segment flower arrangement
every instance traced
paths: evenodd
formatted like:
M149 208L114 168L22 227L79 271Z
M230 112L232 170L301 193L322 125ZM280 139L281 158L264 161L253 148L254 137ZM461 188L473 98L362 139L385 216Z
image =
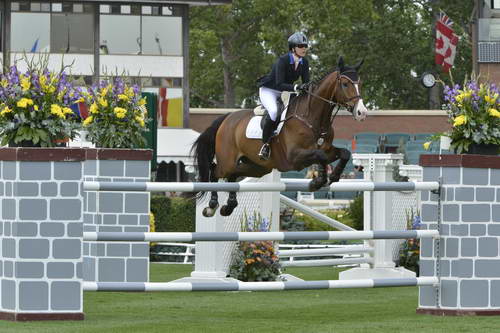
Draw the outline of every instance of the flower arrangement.
M253 242L240 242L233 257L233 263L230 268L230 276L242 281L275 281L280 274L280 265L277 257L274 251L274 243L271 241L257 241ZM244 215L242 222L242 231L249 232L265 232L269 231L270 225L270 219L264 218L255 213L251 216Z
M500 146L500 92L497 86L492 83L481 83L474 77L469 80L466 80L462 86L456 84L452 86L445 86L444 91L444 97L450 121L453 127L451 131L444 134L451 139L451 148L458 153L466 152L472 144L482 144Z
M0 134L2 138L1 145L7 144L23 146L27 145L47 147L56 146L58 140L71 139L77 137L80 126L80 120L78 115L74 113L70 107L81 98L81 91L73 86L68 77L62 70L58 73L51 72L47 68L41 69L30 68L22 74L14 64L7 72L0 75Z
M87 139L98 147L107 148L143 148L147 142L142 133L149 131L146 126L147 121L145 104L146 100L140 96L138 85L131 86L127 85L122 79L116 78L113 84L106 80L92 86L84 94L85 100L89 108L89 116L84 120L83 125L88 132Z
M419 270L419 265L420 243L420 239L408 239L403 242L400 249L399 256L399 265L416 272L418 276ZM412 208L411 210L406 212L407 230L418 230L422 226L420 214L417 209L415 213Z

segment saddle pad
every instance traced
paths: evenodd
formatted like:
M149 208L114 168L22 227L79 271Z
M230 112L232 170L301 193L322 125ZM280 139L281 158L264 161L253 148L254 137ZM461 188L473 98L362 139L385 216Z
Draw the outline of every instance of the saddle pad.
M260 126L262 116L256 116L252 117L247 126L246 131L246 137L250 139L262 139L262 130ZM288 110L284 110L282 113L280 121L277 128L275 132L275 136L279 134L284 124L284 120L286 116L286 111Z

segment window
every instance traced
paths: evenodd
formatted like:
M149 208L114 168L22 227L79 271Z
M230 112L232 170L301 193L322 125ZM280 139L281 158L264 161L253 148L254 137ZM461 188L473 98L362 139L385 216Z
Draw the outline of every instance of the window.
M23 52L49 52L50 50L49 46L50 40L50 13L36 13L16 12L12 12L11 17L11 47L12 51Z
M102 4L100 7L100 30L100 34L101 54L132 54L155 55L172 55L179 56L183 54L182 33L182 8L178 6L130 5L108 4Z
M100 19L100 46L102 54L141 54L140 23L141 25L140 6L136 5L116 5L101 5L100 10L101 14Z
M53 12L51 18L51 51L55 53L93 53L94 45L93 39L94 31L93 9L92 5L87 4L85 5L76 3L74 4L64 4L61 13Z
M66 53L93 53L93 29L94 25L93 18L93 4L53 2L55 3L43 2L37 2L21 1L11 3L12 14L11 15L11 49L15 52L43 52Z
M142 16L142 53L146 55L182 55L182 17L156 16Z

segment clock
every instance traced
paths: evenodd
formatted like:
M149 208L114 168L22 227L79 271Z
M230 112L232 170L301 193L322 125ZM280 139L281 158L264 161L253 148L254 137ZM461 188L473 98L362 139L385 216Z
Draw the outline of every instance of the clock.
M433 73L429 72L424 72L421 77L421 81L422 85L426 88L432 88L436 83L436 78Z

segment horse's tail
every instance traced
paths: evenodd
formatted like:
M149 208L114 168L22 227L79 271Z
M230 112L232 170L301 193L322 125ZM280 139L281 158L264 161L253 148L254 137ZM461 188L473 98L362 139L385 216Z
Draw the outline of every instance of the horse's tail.
M210 174L212 167L213 160L215 155L215 149L216 135L218 130L222 123L229 114L229 113L218 118L203 132L202 132L194 143L191 149L191 154L194 158L197 171L198 175L198 181L205 182L210 182Z

